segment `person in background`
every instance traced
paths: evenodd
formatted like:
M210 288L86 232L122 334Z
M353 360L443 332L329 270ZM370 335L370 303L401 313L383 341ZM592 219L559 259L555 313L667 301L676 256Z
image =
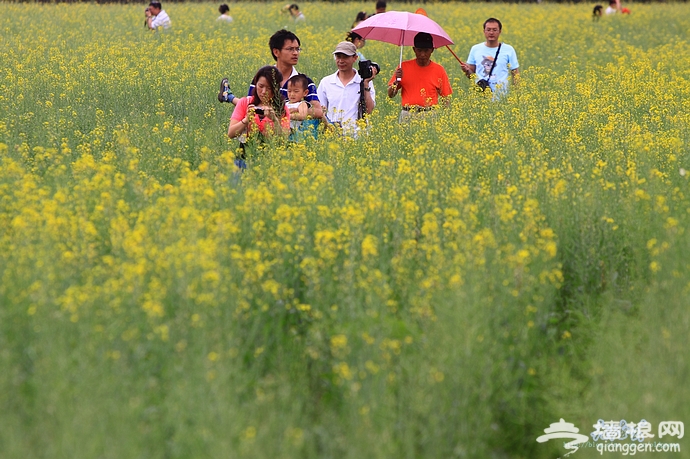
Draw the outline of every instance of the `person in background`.
M379 0L376 2L375 11L374 15L375 14L385 13L387 8L387 4L385 0Z
M353 43L357 49L357 55L360 61L366 60L365 55L364 57L363 53L359 50L364 47L367 41L358 34L354 32L348 32L346 37L346 41Z
M167 13L163 10L160 2L156 1L152 1L149 5L149 7L146 12L147 24L148 28L152 30L157 30L160 26L164 29L168 29L171 25L171 21Z
M445 105L449 104L452 89L445 69L439 64L431 61L431 56L434 50L433 39L431 35L423 31L415 35L413 48L416 58L411 60L405 61L395 71L388 84L388 96L393 99L401 90L402 108L399 119L400 122L405 122L415 117L420 117L422 112L427 112L436 107L441 102Z
M306 19L303 13L299 9L299 7L296 3L285 5L282 9L282 11L287 11L290 15L294 22L304 22Z
M219 11L221 15L217 18L217 21L220 21L230 23L234 20L233 19L229 14L229 8L227 4L223 4L219 6Z
M593 8L592 17L594 21L598 21L602 15L603 6L601 5L597 5Z
M609 0L609 4L605 11L605 15L609 15L618 13L618 4L616 0Z
M362 11L358 12L354 21L351 28L355 28L360 22L364 21L368 17L366 12L365 11Z
M280 82L283 77L278 68L274 66L264 66L258 70L251 83L256 88L252 95L239 99L231 118L228 129L228 137L233 138L239 138L241 151L235 161L235 165L241 170L246 168L245 145L248 139L256 138L261 141L277 135L288 137L290 126L290 115L286 108L280 93Z

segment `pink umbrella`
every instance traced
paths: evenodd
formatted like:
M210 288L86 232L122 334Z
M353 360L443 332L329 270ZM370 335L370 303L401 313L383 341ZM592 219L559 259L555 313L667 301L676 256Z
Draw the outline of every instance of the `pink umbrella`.
M391 11L384 13L376 14L358 24L352 31L366 39L386 42L400 46L400 60L402 64L402 46L413 46L415 35L420 32L426 32L432 36L434 48L450 45L454 43L445 31L434 21L424 15L407 12Z

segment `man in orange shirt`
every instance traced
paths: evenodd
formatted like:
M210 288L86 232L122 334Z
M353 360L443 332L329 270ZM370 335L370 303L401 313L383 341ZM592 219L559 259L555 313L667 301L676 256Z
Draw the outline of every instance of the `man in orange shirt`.
M429 33L420 32L415 36L413 49L416 59L403 62L390 79L388 89L388 97L393 98L402 90L402 111L400 115L400 122L406 121L415 114L429 111L438 106L441 101L446 107L449 103L452 91L446 71L442 66L430 60L432 54L434 50L432 37Z

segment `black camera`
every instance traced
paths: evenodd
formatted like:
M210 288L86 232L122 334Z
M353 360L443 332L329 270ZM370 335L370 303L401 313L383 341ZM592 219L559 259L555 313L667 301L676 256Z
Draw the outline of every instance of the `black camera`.
M255 114L260 115L258 116L263 116L264 114L264 109L260 108L255 108Z
M358 72L362 79L367 79L372 77L373 75L372 67L377 69L377 73L380 72L380 65L370 60L361 60L359 63L359 68Z
M488 87L492 92L492 90L489 83L487 79L481 79L476 82L477 87L476 88L477 91L484 92Z

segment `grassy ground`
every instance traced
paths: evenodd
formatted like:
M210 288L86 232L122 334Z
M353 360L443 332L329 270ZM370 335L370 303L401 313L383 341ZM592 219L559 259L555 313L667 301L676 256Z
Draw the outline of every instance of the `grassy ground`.
M256 149L239 184L233 174L234 143L224 137L231 108L216 101L217 81L225 75L240 94L258 67L271 62L266 40L275 30L288 24L300 36L304 50L298 68L317 80L335 70L330 54L358 12L371 4L302 4L308 22L295 28L274 4L232 4L233 25L216 24L216 4L165 5L175 25L160 35L143 30L142 6L0 4L0 456L4 458L388 458L437 457L552 458L565 453L562 443L536 443L544 428L564 417L588 436L597 420L651 421L656 441L677 441L683 449L671 457L689 457L683 439L657 438L659 422L688 420L690 245L686 232L689 221L690 70L687 5L632 5L632 15L591 20L587 5L428 4L424 9L454 37L461 58L482 38L481 23L491 15L504 22L503 40L516 48L523 76L520 88L499 104L473 91L449 52L438 49L432 58L446 66L455 90L451 107L436 119L401 128L397 123L397 101L384 100L386 78L377 78L378 103L369 135L355 141L324 134L318 141ZM390 76L398 60L396 47L369 41L363 51ZM578 457L600 456L595 448L582 448Z

